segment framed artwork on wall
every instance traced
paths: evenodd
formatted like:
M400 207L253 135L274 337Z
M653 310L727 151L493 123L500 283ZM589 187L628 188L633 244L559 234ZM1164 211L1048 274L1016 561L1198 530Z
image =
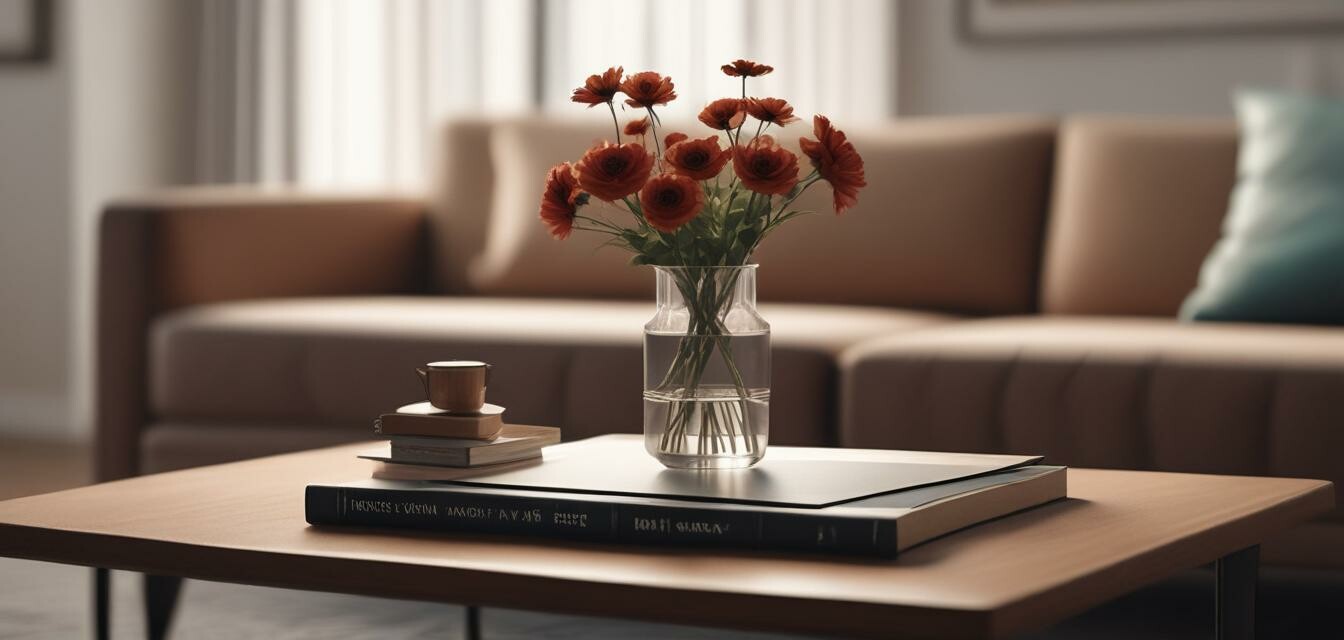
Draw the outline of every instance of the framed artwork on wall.
M41 62L50 58L52 49L53 29L52 21L54 0L0 0L0 64L16 64Z
M1344 3L1339 0L962 0L959 7L959 25L963 38L973 41L1003 41L1157 36L1171 34L1258 33L1278 31L1306 31L1344 28Z

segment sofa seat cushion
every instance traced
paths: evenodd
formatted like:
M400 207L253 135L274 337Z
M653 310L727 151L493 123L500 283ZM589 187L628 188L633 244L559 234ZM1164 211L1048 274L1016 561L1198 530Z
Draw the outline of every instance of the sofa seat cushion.
M1211 473L1308 477L1344 481L1344 330L1315 327L1234 324L1190 325L1172 319L1036 317L991 319L959 323L863 343L843 354L841 443L845 446L1036 453L1047 456L1047 461L1071 465Z
M613 432L639 432L642 428L642 325L654 314L651 302L435 297L350 297L238 302L196 307L156 319L151 329L151 408L158 420L368 425L378 414L424 398L415 367L429 361L458 358L481 359L495 364L488 400L506 407L509 422L562 426L568 439ZM835 441L836 356L847 347L878 336L932 325L949 318L932 314L867 308L811 305L762 305L762 313L773 325L772 443L823 444Z

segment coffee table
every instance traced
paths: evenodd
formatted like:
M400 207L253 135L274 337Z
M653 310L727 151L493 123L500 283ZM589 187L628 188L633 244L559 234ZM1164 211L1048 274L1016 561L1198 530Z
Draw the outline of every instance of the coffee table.
M892 562L750 552L710 551L568 543L539 539L308 527L304 520L303 487L310 482L367 478L372 463L354 458L366 443L154 475L0 502L0 555L153 574L279 587L773 631L869 637L998 637L1042 627L1183 570L1217 562L1219 638L1247 638L1253 634L1259 542L1334 507L1333 486L1325 481L1083 469L1069 470L1069 498L960 531L913 548Z

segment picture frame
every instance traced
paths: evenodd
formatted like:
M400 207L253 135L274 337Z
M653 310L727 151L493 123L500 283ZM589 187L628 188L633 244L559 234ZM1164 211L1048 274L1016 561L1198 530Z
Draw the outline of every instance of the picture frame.
M41 63L51 58L53 46L53 30L54 0L0 0L0 65Z
M1259 34L1270 32L1326 31L1344 28L1344 2L1332 0L962 0L958 8L959 29L963 38L973 42L1002 42L1056 40L1091 40L1101 38L1136 38L1174 35Z

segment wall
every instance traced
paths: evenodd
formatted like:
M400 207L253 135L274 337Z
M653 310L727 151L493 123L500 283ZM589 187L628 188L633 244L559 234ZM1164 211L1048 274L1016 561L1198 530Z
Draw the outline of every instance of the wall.
M0 310L0 426L40 433L65 432L69 423L68 397L71 320L69 297L71 276L71 213L73 204L71 138L71 59L65 11L58 13L54 59L41 66L0 64Z
M74 272L70 294L72 322L69 397L71 432L78 437L88 433L92 420L96 233L99 214L104 204L114 198L186 181L190 174L188 135L191 89L190 11L187 4L178 0L77 0L73 28L76 49L73 86L74 184L72 239Z
M955 19L960 3L942 0L904 0L898 17L899 33L898 109L902 115L1008 112L1109 112L1159 114L1231 114L1229 92L1240 84L1344 92L1344 30L1309 33L1192 35L1003 44L967 43L958 36Z
M0 67L0 305L0 432L65 439L86 437L90 426L94 252L98 209L111 197L180 181L185 171L182 134L186 112L186 15L175 0L68 0L58 4L56 60L40 67Z

